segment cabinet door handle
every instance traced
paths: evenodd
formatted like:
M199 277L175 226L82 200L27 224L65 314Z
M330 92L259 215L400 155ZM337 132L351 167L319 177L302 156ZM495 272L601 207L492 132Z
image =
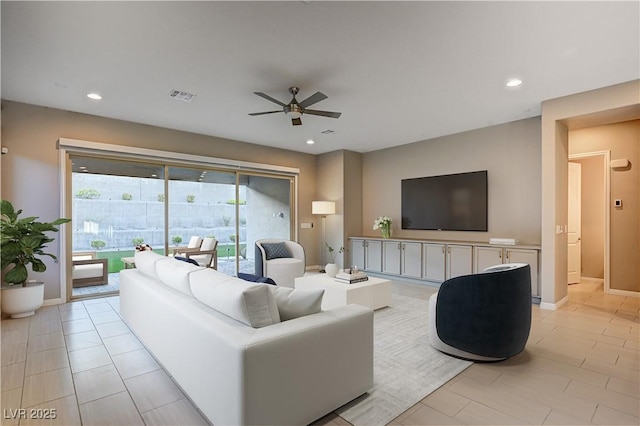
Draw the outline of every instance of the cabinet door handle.
M398 249L400 250L404 249L404 245L403 247L402 243L398 243Z
M445 252L445 248L446 247L442 246L442 251L443 255Z
M506 260L509 261L510 261L510 251L507 250L506 253Z
M499 258L502 259L502 251L499 251L498 255L499 253Z

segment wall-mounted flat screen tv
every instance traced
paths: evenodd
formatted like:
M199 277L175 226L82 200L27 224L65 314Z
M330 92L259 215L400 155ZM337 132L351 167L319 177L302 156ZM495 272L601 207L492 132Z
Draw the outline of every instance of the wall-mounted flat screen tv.
M401 180L401 203L402 229L413 230L444 230L467 231L488 231L488 187L487 170L474 172L407 179Z

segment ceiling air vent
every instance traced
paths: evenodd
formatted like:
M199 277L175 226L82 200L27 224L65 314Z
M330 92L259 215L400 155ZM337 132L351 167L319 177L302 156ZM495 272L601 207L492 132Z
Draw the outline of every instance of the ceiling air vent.
M193 99L196 95L186 92L174 89L170 92L169 96L177 100L188 103L191 103Z
M323 134L330 134L334 133L334 130L328 129L320 132Z

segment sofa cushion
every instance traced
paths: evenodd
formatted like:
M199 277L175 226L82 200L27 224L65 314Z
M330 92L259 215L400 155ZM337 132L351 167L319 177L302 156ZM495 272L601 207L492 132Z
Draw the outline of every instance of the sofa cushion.
M101 277L103 276L103 264L84 264L82 265L73 265L72 272L72 279L81 279Z
M193 259L180 256L174 256L174 259L185 262L190 263L197 266L199 265L198 262Z
M156 268L156 272L160 280L165 284L189 296L193 297L189 280L189 274L204 268L189 263L180 261L166 256L163 260L158 260L155 264Z
M267 286L275 297L280 316L281 321L284 321L300 317L317 313L321 311L321 307L324 289L305 290L274 286Z
M236 320L255 328L259 328L281 322L275 298L272 293L268 291L267 287L272 287L262 284L256 284L223 274L210 268L206 268L189 274L190 287L195 298L204 304Z
M145 274L153 278L158 279L155 263L160 260L166 259L166 257L152 251L136 251L134 257L135 255L135 262L136 268Z
M266 260L281 258L291 258L292 256L290 251L284 242L277 243L260 243L265 250Z
M270 278L252 274L244 273L240 273L240 271L237 275L240 279L251 282L265 283L266 284L276 285L275 281L274 280Z

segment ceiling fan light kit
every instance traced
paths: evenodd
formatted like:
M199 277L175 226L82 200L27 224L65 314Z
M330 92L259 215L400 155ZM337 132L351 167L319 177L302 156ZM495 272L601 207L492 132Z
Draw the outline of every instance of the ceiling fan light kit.
M290 86L289 91L292 95L291 101L287 104L284 103L261 92L253 92L257 95L281 106L281 110L252 113L248 114L254 116L284 112L287 117L291 118L292 125L296 126L302 124L301 118L303 114L314 115L339 119L341 112L335 112L306 109L310 106L327 98L327 96L320 92L317 92L299 103L296 98L299 88Z

